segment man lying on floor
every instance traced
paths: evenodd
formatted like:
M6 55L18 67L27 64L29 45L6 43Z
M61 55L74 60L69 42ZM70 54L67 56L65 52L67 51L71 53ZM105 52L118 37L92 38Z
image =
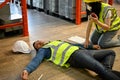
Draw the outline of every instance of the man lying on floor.
M25 68L22 73L21 76L23 80L28 80L28 75L34 71L41 63L44 59L48 59L46 60L51 61L57 65L68 68L69 67L71 66L72 67L88 69L93 71L98 74L99 74L100 77L105 79L106 80L120 80L120 77L119 77L115 74L112 72L112 68L114 63L115 57L115 52L113 50L89 50L85 49L79 45L75 45L67 42L58 40L54 41L53 41L46 43L45 42L41 40L38 40L34 42L33 45L37 52L36 55L31 61ZM97 45L97 49L99 49L99 46L98 47ZM92 47L96 49L96 47Z

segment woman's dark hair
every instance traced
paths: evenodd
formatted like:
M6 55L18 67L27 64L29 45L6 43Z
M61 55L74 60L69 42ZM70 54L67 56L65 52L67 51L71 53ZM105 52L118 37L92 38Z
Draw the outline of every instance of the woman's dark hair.
M39 50L36 48L35 47L35 42L33 42L33 47L34 47L37 52Z
M98 16L99 19L99 14L101 10L101 2L94 2L87 4L92 7L92 10L90 11L87 9L86 8L87 15L91 15L89 14L94 13Z

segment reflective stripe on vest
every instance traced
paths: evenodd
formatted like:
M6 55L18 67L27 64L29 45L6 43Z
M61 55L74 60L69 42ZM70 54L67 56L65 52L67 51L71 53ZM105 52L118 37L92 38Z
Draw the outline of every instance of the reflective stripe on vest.
M49 60L54 62L56 64L62 66L69 67L69 64L66 64L66 62L69 58L73 52L79 49L79 47L74 46L66 42L60 41L53 41L44 46L44 48L50 47L51 51L52 51L51 56Z
M117 13L114 7L113 9L110 5L103 3L102 2L102 6L99 20L100 22L104 23L104 21L109 10L111 10L112 14L111 20L110 29L107 31L111 31L120 29L120 19L117 15ZM106 32L106 30L104 30L99 26L97 25L96 27L98 28L96 28L98 32Z

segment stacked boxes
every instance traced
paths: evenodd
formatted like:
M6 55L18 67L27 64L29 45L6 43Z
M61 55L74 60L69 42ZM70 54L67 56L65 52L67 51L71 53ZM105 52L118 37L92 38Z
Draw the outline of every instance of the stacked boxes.
M33 0L33 7L39 8L39 0Z
M44 11L47 12L54 13L58 13L58 0L44 0Z
M27 0L27 4L32 8L33 7L38 9L41 8L39 9L44 9L44 0Z
M54 13L58 13L58 0L49 0L49 11Z
M33 2L33 7L43 9L44 7L44 0L32 0Z
M76 3L75 0L69 0L68 5L68 10L69 12L68 13L69 19L74 20L75 18L76 9L75 11L76 7L76 5L75 7Z
M64 18L75 19L75 6L76 8L75 4L75 0L59 0L59 15L66 17Z
M64 13L65 15L65 10L64 12L65 7L65 3L64 2L66 1L62 0L59 0L58 4L59 2L59 7L58 12L59 10L59 15L64 16L65 16Z
M4 7L0 8L0 18L4 18L1 16L6 15L7 19L9 17L11 13L10 12L10 4L6 4Z
M44 10L46 14L49 10L49 0L44 0Z
M17 12L18 12L17 9L18 9L15 4L9 3L0 9L0 19L5 23L1 25L4 25L4 24L11 24L11 23L19 22L21 20L21 18L16 17L17 16ZM5 37L5 33L8 33L8 32L21 31L22 30L22 27L21 26L9 27L10 28L0 29L0 38L4 38ZM12 19L14 17L15 19ZM14 8L13 7L14 7ZM16 7L16 8L15 7ZM14 9L15 8L15 9ZM16 11L15 10L16 10ZM12 16L13 15L13 16ZM16 18L15 17L16 17Z
M0 17L1 21L0 19L1 22L0 23L1 25L0 26L5 24L6 23L5 19L6 20L8 21L10 16L10 5L8 4L4 6L5 7L0 8ZM7 29L0 29L0 39L5 37L5 30Z
M35 7L44 9L45 13L49 13L47 14L52 13L57 13L59 15L69 19L74 20L75 19L76 11L76 0L33 0L33 6L35 6ZM82 1L82 9L81 7L82 11L86 11L85 2L84 4L83 0ZM86 17L86 15L82 15L82 17Z
M76 11L76 1L74 0L59 0L59 15L66 17L64 18L70 18L68 19L74 20L75 19ZM82 1L82 11L86 11L85 3ZM86 16L85 14L84 16ZM83 15L82 16L83 18Z
M39 3L39 7L40 9L44 9L44 0L39 0L40 2Z
M51 12L55 12L55 0L49 0L49 11Z
M76 11L76 4L75 0L69 0L68 7L69 5L68 9L69 13L68 16L69 14L69 19L74 20L75 19ZM86 11L86 7L84 2L83 1L83 0L82 0L81 4L82 2L81 7L81 11ZM86 14L82 15L80 16L82 17L86 17Z

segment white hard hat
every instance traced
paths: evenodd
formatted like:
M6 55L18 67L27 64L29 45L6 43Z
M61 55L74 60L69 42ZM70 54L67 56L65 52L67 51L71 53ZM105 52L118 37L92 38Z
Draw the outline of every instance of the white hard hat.
M12 50L14 51L12 52L17 52L26 53L30 53L31 51L31 50L26 42L22 40L18 40L20 41L16 41L13 46Z

